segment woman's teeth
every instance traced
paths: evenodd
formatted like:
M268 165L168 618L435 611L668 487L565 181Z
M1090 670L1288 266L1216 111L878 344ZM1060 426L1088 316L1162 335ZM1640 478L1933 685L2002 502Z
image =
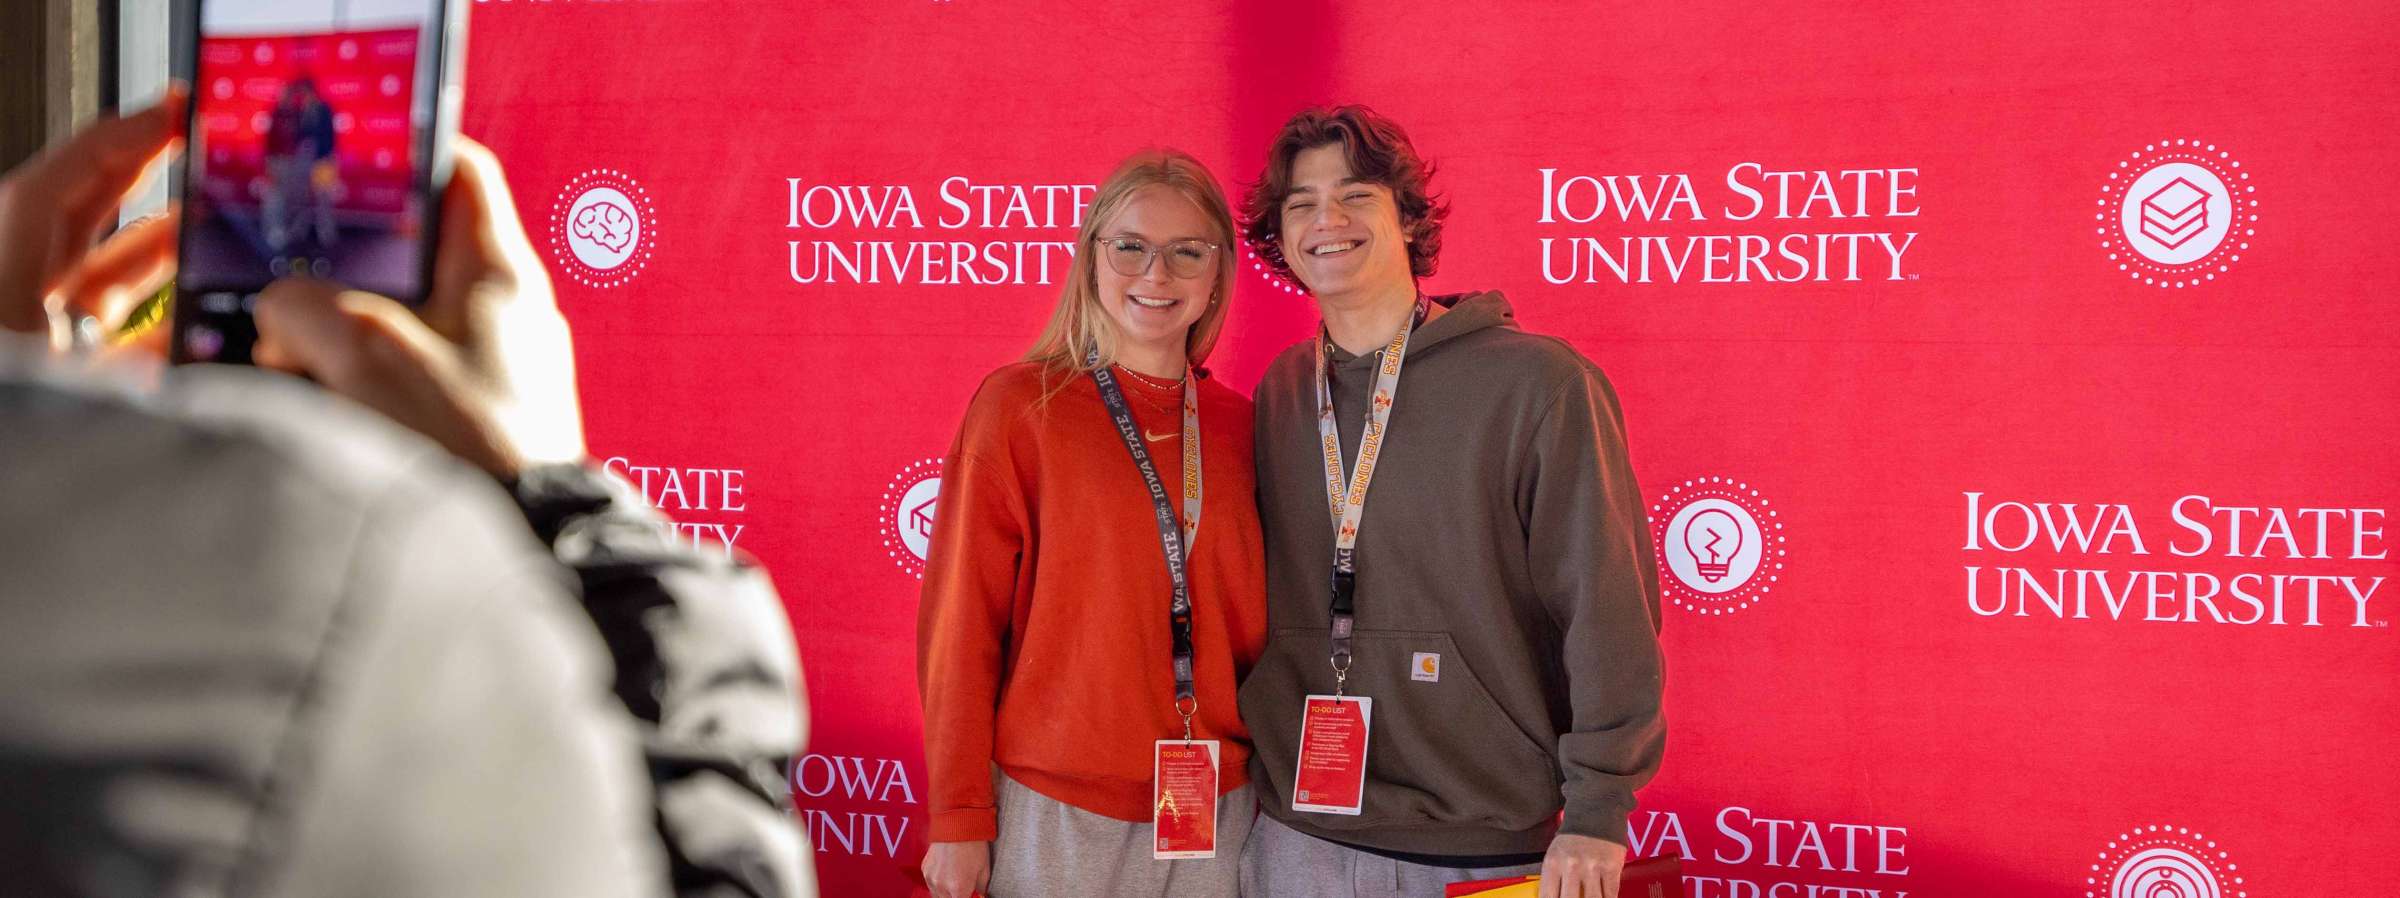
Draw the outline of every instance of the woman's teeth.
M1129 298L1139 305L1147 308L1160 309L1171 307L1175 304L1175 300L1147 297L1129 294Z

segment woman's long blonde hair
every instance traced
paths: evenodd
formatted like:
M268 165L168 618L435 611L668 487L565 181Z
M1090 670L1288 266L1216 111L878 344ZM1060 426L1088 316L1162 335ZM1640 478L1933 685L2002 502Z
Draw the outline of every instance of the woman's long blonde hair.
M1209 304L1187 333L1186 350L1188 365L1199 367L1214 348L1226 314L1236 270L1234 257L1238 249L1229 205L1216 179L1199 160L1174 148L1139 151L1119 165L1099 188L1078 232L1071 267L1050 320L1024 359L1042 364L1045 400L1074 376L1091 369L1085 356L1096 348L1099 366L1114 364L1121 334L1101 304L1097 278L1096 242L1102 227L1116 217L1142 188L1154 186L1167 187L1194 203L1210 220L1216 245L1216 277Z

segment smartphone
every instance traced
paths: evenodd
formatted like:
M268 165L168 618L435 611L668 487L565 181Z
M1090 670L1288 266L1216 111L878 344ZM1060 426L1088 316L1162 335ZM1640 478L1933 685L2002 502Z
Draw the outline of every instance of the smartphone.
M466 0L197 0L181 39L191 94L181 175L182 219L173 311L172 357L176 362L249 363L257 333L252 313L259 291L285 275L311 275L418 306L430 288L443 188L451 171L451 139L458 127Z

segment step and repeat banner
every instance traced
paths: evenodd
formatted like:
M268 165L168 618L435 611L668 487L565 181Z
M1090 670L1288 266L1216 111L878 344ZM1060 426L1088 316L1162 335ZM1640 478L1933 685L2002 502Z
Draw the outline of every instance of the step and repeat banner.
M1096 181L1133 149L1171 144L1205 159L1239 196L1283 118L1311 103L1366 102L1409 128L1453 210L1434 291L1503 288L1528 328L1565 337L1604 368L1620 392L1663 575L1670 734L1665 766L1630 821L1637 850L1685 857L1693 898L1897 898L1904 895L2232 898L2393 894L2400 882L2400 391L2400 263L2393 254L2400 7L2355 0L2312 5L1850 2L1780 10L1733 2L1382 4L1197 0L1178 4L988 0L772 3L484 0L473 7L466 131L496 148L576 330L594 451L674 518L681 537L754 554L776 574L808 669L814 733L791 781L829 896L901 896L922 848L926 789L913 662L919 577L950 438L980 377L1024 352L1055 299ZM1216 371L1239 389L1315 324L1308 298L1246 260Z

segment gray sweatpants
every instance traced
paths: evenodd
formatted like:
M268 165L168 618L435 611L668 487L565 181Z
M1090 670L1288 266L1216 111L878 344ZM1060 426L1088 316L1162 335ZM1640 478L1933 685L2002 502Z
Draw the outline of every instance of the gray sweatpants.
M1218 852L1213 859L1156 860L1152 856L1154 837L1151 823L1119 820L1058 802L1004 775L997 777L997 837L993 844L989 898L1236 898L1244 846L1257 813L1253 788L1249 784L1218 797Z
M1352 849L1296 831L1265 814L1260 814L1241 857L1241 898L1441 898L1446 884L1540 873L1540 864L1498 868L1460 869L1419 865Z

